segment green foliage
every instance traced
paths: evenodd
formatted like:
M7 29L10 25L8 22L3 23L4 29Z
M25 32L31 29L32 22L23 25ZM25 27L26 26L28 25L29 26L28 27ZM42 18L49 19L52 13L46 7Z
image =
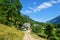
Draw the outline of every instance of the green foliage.
M45 34L49 35L47 36L47 40L49 40L50 36L54 36L53 31L55 30L53 28L55 27L50 24L47 24L44 31L45 31Z
M57 28L56 30L55 25L51 24L47 24L47 26L45 28L45 34L49 35L47 36L47 40L50 40L48 39L53 40L59 40L59 39L56 34L58 34L56 32Z
M60 28L60 24L54 24L55 26L55 28Z
M60 36L60 29L57 29L56 33L59 38Z
M45 33L50 36L53 34L51 33L55 30L53 28L55 27L50 24L48 24L45 29Z
M58 37L53 37L51 38L49 39L51 40L59 40Z
M32 28L32 31L36 33L38 33L42 31L41 27L39 26L34 26L34 28Z
M19 0L0 0L0 23L5 24L11 26L16 26L14 27L18 28L22 25L23 21L24 18L22 17L20 11L22 8L22 6Z
M35 24L35 26L33 25L32 27L31 25L32 33L33 31L36 35L40 35L45 36L44 31L43 27L44 28L43 26L39 24Z
M60 24L54 24L56 31L55 29L56 34L55 34L58 38L60 40Z

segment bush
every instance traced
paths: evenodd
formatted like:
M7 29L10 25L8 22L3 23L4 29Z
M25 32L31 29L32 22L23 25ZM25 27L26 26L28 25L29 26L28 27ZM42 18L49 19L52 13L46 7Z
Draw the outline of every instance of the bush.
M58 37L51 37L48 39L53 40L59 40Z
M40 25L36 25L38 26L32 26L31 28L34 33L38 34L42 34L43 32L42 26Z
M60 36L60 29L57 29L56 32L56 34L59 38Z

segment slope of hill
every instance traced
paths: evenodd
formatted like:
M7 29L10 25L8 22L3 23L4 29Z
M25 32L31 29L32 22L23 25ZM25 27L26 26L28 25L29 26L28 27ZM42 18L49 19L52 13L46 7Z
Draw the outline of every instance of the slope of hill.
M60 15L58 16L53 19L48 21L49 23L56 24L60 24Z
M22 40L23 39L24 33L19 30L17 30L17 29L13 27L14 28L11 28L5 25L1 24L0 25L0 40Z

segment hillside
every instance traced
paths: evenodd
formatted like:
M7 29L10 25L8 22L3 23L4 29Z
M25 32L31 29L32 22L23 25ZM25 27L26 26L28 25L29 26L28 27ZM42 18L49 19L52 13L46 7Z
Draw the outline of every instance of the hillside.
M17 30L17 29L13 27L14 28L11 28L8 26L1 24L0 25L0 40L22 40L23 39L24 33L19 30Z
M51 20L47 21L50 23L55 24L59 24L60 22L60 15L56 17Z

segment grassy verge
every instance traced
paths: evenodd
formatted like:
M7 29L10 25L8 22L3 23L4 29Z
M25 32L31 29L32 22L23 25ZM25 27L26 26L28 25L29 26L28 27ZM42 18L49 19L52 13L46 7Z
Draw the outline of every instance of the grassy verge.
M30 33L32 37L40 40L46 40L46 39L38 36L34 33Z
M23 39L24 33L19 30L17 30L17 29L13 27L14 28L11 28L5 25L1 24L0 25L0 40L22 40Z

